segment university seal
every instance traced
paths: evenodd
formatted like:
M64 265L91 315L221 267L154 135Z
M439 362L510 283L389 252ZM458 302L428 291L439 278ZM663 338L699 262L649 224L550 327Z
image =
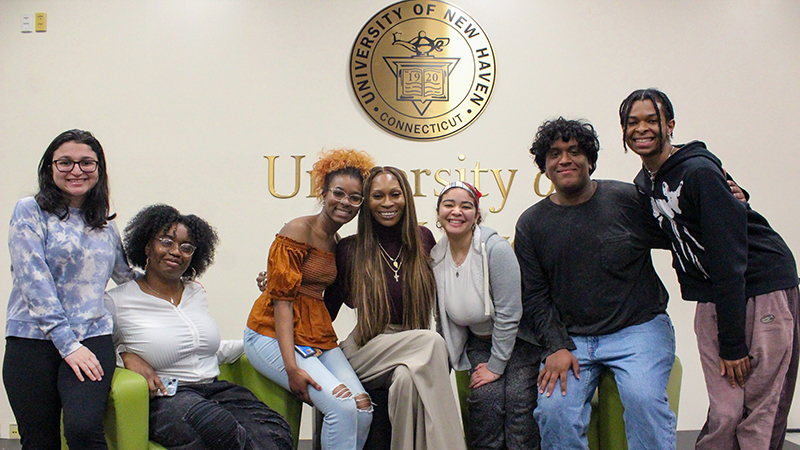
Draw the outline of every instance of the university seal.
M354 94L366 113L378 126L395 135L412 140L429 140L445 138L461 131L474 121L486 107L491 96L495 81L495 60L491 45L484 31L473 18L457 7L442 1L402 1L389 6L376 14L367 22L355 40L350 58L350 75Z

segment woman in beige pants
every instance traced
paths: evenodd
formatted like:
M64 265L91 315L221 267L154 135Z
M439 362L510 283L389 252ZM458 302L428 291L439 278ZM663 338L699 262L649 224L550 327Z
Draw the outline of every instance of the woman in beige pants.
M366 389L389 388L389 414L392 424L391 449L461 450L465 448L459 413L450 383L448 355L443 338L430 327L436 292L428 253L435 243L431 230L418 226L411 188L403 172L393 167L374 167L364 184L363 193L365 198L358 221L358 233L339 242L336 251L338 273L337 280L325 293L325 300L330 310L337 311L342 302L357 309L358 321L353 333L339 345Z

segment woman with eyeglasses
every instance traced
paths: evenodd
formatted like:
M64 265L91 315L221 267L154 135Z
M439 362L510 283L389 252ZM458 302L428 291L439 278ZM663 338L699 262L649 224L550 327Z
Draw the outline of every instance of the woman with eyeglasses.
M113 341L125 367L142 375L147 381L150 389L149 418L149 438L169 449L247 450L292 450L291 432L285 420L244 387L217 379L220 373L219 364L236 361L243 352L242 340L221 340L219 329L210 314L205 289L194 279L204 272L213 261L215 248L218 241L216 232L206 221L194 215L183 215L171 206L160 204L146 207L131 220L125 230L125 250L130 263L145 270L143 277L112 289L106 293L105 302L114 319Z
M61 444L60 426L63 412L64 435L70 448L89 449L107 449L103 427L103 416L115 364L112 340L112 317L103 305L103 294L110 278L118 284L136 277L125 260L119 234L109 210L109 193L104 152L99 142L90 132L75 129L63 132L51 142L40 161L38 170L39 192L17 202L9 227L9 244L13 283L7 311L6 338L3 379L7 394L18 425L23 449L59 449Z
M244 335L245 351L250 361L257 370L306 402L313 405L324 414L321 436L322 448L335 450L362 449L366 440L372 418L371 400L341 350L323 299L323 293L336 278L338 270L334 253L338 239L338 230L357 215L362 201L362 182L374 164L372 158L364 152L352 150L334 150L324 152L312 168L314 190L322 205L321 211L315 215L299 217L289 222L280 230L269 252L266 289L256 301L250 313Z

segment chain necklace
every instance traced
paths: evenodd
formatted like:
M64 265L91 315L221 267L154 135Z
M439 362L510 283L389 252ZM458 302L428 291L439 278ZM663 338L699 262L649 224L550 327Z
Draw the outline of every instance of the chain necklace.
M654 182L658 169L651 171L643 164L643 165L645 169L648 173L652 182L653 180ZM667 157L664 162L668 159L675 153L678 148L674 146L673 145ZM663 162L659 167L663 166Z
M403 263L400 259L402 254L402 246L396 257L393 258L385 249L379 241L379 243L382 258L393 272L395 281L399 283L399 271Z
M163 294L156 290L147 282L146 277L142 277L142 280L149 289L156 294L161 297L169 297L166 300L171 304L177 308L177 304L175 300L171 295L167 295ZM178 289L178 293L182 292L183 288L183 281L181 280L181 284Z
M468 254L468 252L463 258L460 263L456 261L455 257L454 256L451 251L451 256L456 272L456 276L458 279L459 275L460 269L464 263Z

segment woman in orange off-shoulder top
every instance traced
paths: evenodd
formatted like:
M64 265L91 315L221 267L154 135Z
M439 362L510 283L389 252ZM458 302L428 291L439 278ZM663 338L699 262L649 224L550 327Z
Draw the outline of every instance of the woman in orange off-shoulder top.
M336 278L337 270L334 252L340 227L355 217L362 202L362 183L373 164L372 158L364 152L352 150L331 150L323 153L312 169L316 193L322 204L322 210L316 215L300 217L289 222L280 230L269 252L266 289L256 301L249 316L244 336L245 352L257 370L307 402L317 407L324 414L321 441L323 449L362 449L367 437L372 417L371 400L342 352L337 345L337 337L323 299L323 292Z

